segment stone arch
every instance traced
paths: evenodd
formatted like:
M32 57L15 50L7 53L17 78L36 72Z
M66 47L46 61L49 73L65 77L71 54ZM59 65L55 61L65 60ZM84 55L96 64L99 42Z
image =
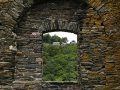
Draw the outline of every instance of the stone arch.
M52 20L48 19L44 19L46 20L39 20L39 22L36 22L32 21L34 22L32 25L31 29L36 29L40 32L47 33L47 32L62 31L69 32L77 34L80 30L80 26L79 22L77 22L71 21L71 22L67 20L63 20L51 19ZM37 23L39 24L37 25L36 23Z
M58 31L62 31L69 32L77 34L80 30L80 26L79 26L78 22L70 22L63 20L64 21L60 20L54 20L49 22L47 23L48 22L44 22L48 24L48 26L41 25L39 28L41 30L42 30L43 33L50 32Z
M78 33L80 30L80 26L82 23L80 24L79 20L75 18L72 17L74 17L73 15L76 14L76 9L72 11L72 15L69 14L73 8L72 7L68 5L67 7L65 6L61 8L60 10L61 6L56 7L58 8L53 7L51 10L47 9L47 11L45 15L41 15L41 13L44 14L44 11L38 9L41 9L39 8L30 8L32 9L28 11L30 12L27 12L24 18L19 24L18 29L17 27L16 33L18 36L17 43L18 41L18 50L21 55L16 56L17 64L16 62L15 79L15 85L16 83L20 83L23 84L27 79L28 81L28 83L35 82L36 82L40 85L42 81L42 60L41 56L42 52L42 34L46 32L61 31L70 32L74 33L78 35ZM56 11L60 11L60 15L56 15ZM48 8L47 4L46 6L45 9L46 11L46 7ZM21 68L22 66L23 70L22 72ZM48 11L50 14L47 14ZM37 7L41 7L43 6L39 6ZM62 10L64 10L64 14L63 12ZM52 15L51 16L51 11L52 13ZM33 72L34 70L34 73L30 73ZM66 10L67 12L67 13L65 12ZM79 17L77 16L76 16L77 18ZM77 81L80 82L80 80ZM77 83L76 83L77 85L79 84ZM65 10L63 9L66 8ZM79 77L78 79L80 79ZM64 15L61 15L62 14ZM53 15L53 18L52 16Z

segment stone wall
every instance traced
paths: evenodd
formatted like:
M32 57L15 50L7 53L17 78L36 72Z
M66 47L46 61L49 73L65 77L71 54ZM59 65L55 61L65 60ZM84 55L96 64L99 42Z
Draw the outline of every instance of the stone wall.
M77 82L72 81L74 82L51 82L47 81L49 82L44 82L42 86L42 90L79 90L79 86L78 86Z
M71 19L71 18L75 12L75 10L72 6L68 4L69 5L64 4L62 7L59 5L55 3L48 3L46 4L35 6L29 10L19 24L19 25L15 31L15 32L17 35L17 42L18 52L17 50L18 56L16 56L15 60L17 60L17 62L15 66L15 82L14 80L15 87L17 82L25 84L24 83L28 84L26 82L26 81L30 81L34 82L38 81L38 83L39 87L43 87L41 86L42 76L42 62L45 61L41 59L42 49L42 37L43 33L47 32L58 31L65 31L72 32L77 34L77 33L79 30L80 29L77 20ZM58 87L62 87L62 85ZM61 9L60 12L59 9L60 9ZM58 12L59 11L59 15L58 13L57 15ZM50 88L52 88L51 85ZM66 86L67 87L70 85Z
M42 51L42 34L46 32L58 31L59 30L74 33L78 35L78 57L79 55L78 62L78 79L79 89L84 90L120 90L120 29L119 31L120 25L120 18L119 14L120 6L120 0L86 0L76 1L78 0L72 1L61 1L56 7L54 0L49 2L49 3L37 0L5 0L0 0L0 89L7 90L5 89L13 90L13 88L16 90L22 89L29 90L42 90L42 61L41 57ZM63 85L59 85L58 88L63 87ZM69 85L66 85L70 90ZM44 90L49 90L48 88Z
M19 17L21 17L21 15L25 9L26 8L30 7L31 2L30 0L25 3L23 2L26 0L22 1L24 0L0 0L0 84L7 85L11 85L14 80L14 75L15 67L14 69L15 63L15 52L12 50L10 49L14 49L16 45L16 35L17 34L13 33L13 30L19 21Z
M119 44L120 37L120 33L119 29L120 27L118 23L120 22L118 21L120 17L118 16L119 10L120 1L116 0L114 1L110 0L108 1L96 0L100 2L98 3L97 3L92 0L89 0L92 1L88 3L92 3L90 5L96 10L93 10L97 13L89 20L92 22L94 22L94 26L97 27L100 32L98 35L98 33L93 35L91 39L96 43L94 44L98 44L98 50L97 48L94 50L96 59L99 57L101 58L100 62L102 63L102 56L103 58L103 65L105 65L105 78L104 78L106 82L105 86L100 87L99 89L101 90L102 88L108 90L119 90L120 86L120 80L119 82L120 77L118 76L120 76L119 72L120 68L118 66L120 58L119 56L120 52L120 42ZM104 26L103 32L101 31L100 26L101 24L103 28ZM98 51L100 51L101 48L101 54L98 57ZM92 23L88 23L88 27L90 24ZM93 36L96 36L95 39ZM97 73L96 76L98 75ZM100 45L102 46L99 46ZM94 73L93 74L94 76Z

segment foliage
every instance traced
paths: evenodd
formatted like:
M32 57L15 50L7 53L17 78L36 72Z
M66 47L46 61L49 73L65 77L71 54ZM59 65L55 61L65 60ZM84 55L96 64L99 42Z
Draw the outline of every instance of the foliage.
M67 37L60 38L60 37L56 35L50 36L50 34L46 34L44 35L43 36L43 42L46 43L52 44L54 42L58 42L63 43L61 42L67 43L68 41Z
M48 81L75 81L77 76L77 72L76 68L77 70L76 59L76 45L71 44L63 45L65 46L54 45L54 46L50 44L44 44L43 47L43 54L44 66L43 71L44 69L43 76L43 80Z

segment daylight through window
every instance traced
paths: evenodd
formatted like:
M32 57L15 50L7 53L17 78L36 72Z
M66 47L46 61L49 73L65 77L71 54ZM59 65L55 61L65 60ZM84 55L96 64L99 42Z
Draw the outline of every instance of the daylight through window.
M51 33L47 33L43 35L43 54L42 52L43 60L43 80L46 81L76 81L77 79L77 60L76 62L77 54L77 35L73 34L74 33L58 32L53 32Z

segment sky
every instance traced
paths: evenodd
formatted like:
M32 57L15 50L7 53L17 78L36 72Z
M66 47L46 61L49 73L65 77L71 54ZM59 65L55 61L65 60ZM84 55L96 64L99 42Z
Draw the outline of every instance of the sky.
M73 40L75 40L77 43L77 35L73 33L63 32L51 32L49 33L51 36L56 35L60 37L67 37L68 41L68 43L72 41Z

